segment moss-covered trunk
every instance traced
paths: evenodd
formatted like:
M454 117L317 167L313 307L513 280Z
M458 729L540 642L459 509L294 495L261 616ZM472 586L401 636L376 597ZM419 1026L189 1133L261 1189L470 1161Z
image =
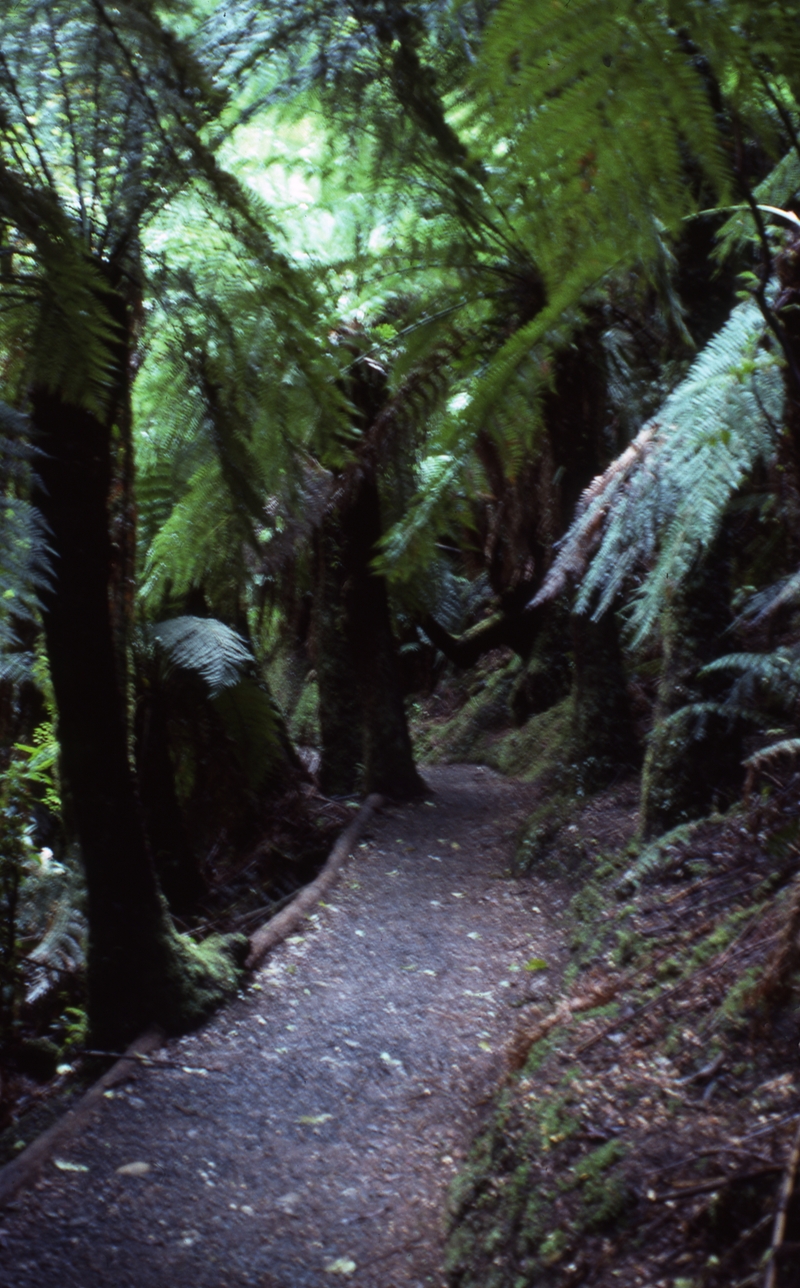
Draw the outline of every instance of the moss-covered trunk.
M627 768L633 768L639 759L631 718L627 686L616 620L613 612L607 612L597 623L582 615L572 616L572 636L574 663L572 732L575 783L579 791L596 790L605 786Z
M516 724L523 725L531 716L548 710L566 697L571 687L572 673L568 644L570 636L569 610L561 600L545 604L528 615L536 614L536 631L529 656L525 660L525 667L514 685L509 704Z
M72 798L76 828L86 869L89 925L88 984L90 1017L95 1040L116 1047L149 1023L158 1022L173 1030L196 1021L236 979L232 963L210 950L205 958L176 935L155 877L130 766L125 698L117 664L110 598L113 581L113 554L109 531L113 410L103 419L85 409L65 403L58 393L39 387L32 392L32 417L40 454L35 501L47 523L53 554L53 578L43 597L43 622L56 701L63 772ZM116 352L120 397L124 391L128 352ZM125 321L124 311L115 298L116 322Z
M677 591L662 615L663 663L652 729L646 751L641 788L641 832L644 838L656 837L681 823L704 816L720 794L725 795L741 783L741 729L717 713L697 714L684 708L717 697L715 687L701 681L697 673L720 652L720 640L730 620L728 574L724 535L704 563Z

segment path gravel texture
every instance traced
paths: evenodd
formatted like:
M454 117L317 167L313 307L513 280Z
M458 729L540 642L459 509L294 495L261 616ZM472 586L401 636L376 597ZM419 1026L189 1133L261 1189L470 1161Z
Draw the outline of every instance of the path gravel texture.
M532 806L531 788L471 765L428 769L431 800L383 810L347 864L336 888L297 933L273 951L237 1001L201 1031L167 1045L156 1058L170 1063L137 1071L130 1082L108 1094L89 1131L62 1148L38 1181L4 1212L0 1226L0 1284L8 1288L229 1288L243 1284L269 1288L413 1288L444 1285L443 1255L447 1190L503 1072L502 1046L520 1014L513 1003L547 998L562 954L557 925L560 898L555 886L507 876L515 832ZM544 958L551 971L525 971L530 958Z

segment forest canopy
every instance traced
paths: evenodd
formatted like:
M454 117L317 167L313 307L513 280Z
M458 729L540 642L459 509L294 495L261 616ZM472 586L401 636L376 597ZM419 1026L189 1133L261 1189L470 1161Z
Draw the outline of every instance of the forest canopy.
M736 799L746 775L796 756L800 526L800 6L784 0L605 0L196 2L11 0L0 19L0 742L4 773L0 817L2 1043L17 1052L37 988L54 999L45 1021L64 1043L62 974L85 967L88 1016L96 1041L115 1046L155 1021L176 1032L197 1022L238 984L248 945L203 902L265 834L273 835L268 884L281 854L299 881L318 857L318 804L376 791L402 799L422 793L408 715L442 680L506 649L505 714L519 729L547 711L560 711L559 792L589 793L642 766L642 843ZM291 842L273 840L281 810L297 826Z

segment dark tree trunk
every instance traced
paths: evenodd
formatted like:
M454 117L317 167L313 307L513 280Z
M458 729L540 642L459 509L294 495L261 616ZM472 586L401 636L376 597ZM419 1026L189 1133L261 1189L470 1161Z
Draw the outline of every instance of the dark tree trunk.
M109 530L112 436L111 425L85 409L65 403L57 393L39 387L32 393L32 418L41 454L35 500L47 523L54 556L53 582L43 596L43 622L56 701L63 772L70 792L87 878L89 926L88 983L90 1017L95 1040L118 1046L150 1022L159 1022L172 1030L197 1021L235 981L235 971L216 945L202 954L176 935L157 885L130 766L125 698L117 661L111 603L114 563Z
M416 771L406 716L386 582L370 568L381 532L380 504L377 483L371 471L358 465L346 481L343 498L325 520L318 542L317 604L315 609L316 657L323 748L321 774L323 790L346 795L359 785L364 792L378 792L398 799L419 795L425 788Z
M570 690L572 679L572 670L567 642L569 638L569 610L563 602L556 601L529 611L528 616L535 617L537 629L532 649L525 661L525 668L515 683L510 699L510 706L516 725L523 725L530 716L546 711L566 697Z
M404 799L423 793L424 785L416 772L406 716L386 580L371 569L382 530L377 464L382 450L382 417L387 405L387 375L378 363L361 355L362 332L358 326L340 328L339 340L354 357L342 386L354 411L354 423L361 435L359 457L339 479L339 498L326 518L320 538L317 623L321 632L317 642L321 721L323 726L324 781L350 786L354 776L348 765L355 753L352 718L355 708L350 694L357 694L360 732L359 745L362 790Z
M677 592L663 614L663 667L658 691L653 728L648 741L641 784L641 833L645 839L653 838L680 824L704 816L718 796L730 798L742 785L742 727L715 712L699 716L683 707L719 696L720 685L698 679L698 671L719 653L719 644L730 621L727 541L724 533L714 550Z
M608 785L620 772L637 764L639 757L632 726L627 687L617 625L613 612L607 612L597 623L579 614L571 617L575 671L573 685L573 746L575 783L579 791L593 791Z
M337 513L333 512L325 517L317 539L317 584L314 611L315 660L318 685L321 744L320 784L322 791L329 795L350 795L358 789L363 757L362 740L362 710L359 679L356 670L345 613L344 592L345 577L340 527Z
M377 481L371 472L363 471L355 483L354 493L341 514L346 573L345 598L347 627L361 695L363 728L364 790L404 799L421 794L425 788L415 768L402 691L386 583L371 567L382 531Z
M172 911L179 913L192 907L206 890L199 863L191 845L175 788L175 771L171 755L167 715L157 680L148 693L139 697L136 713L136 760L138 785L143 809L145 829L153 857L158 881Z

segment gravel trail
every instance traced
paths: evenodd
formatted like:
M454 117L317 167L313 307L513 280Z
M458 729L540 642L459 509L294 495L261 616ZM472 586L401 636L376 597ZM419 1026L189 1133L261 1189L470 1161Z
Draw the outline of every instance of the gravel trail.
M559 894L552 885L507 876L515 832L532 806L532 788L472 765L426 769L431 800L387 808L370 826L332 893L297 933L273 951L239 998L201 1031L167 1045L158 1055L170 1066L143 1069L107 1098L88 1132L66 1145L32 1188L19 1196L0 1220L0 1285L9 1288L130 1288L334 1288L338 1282L361 1288L442 1288L446 1193L503 1070L502 1046L519 1013L513 1003L549 997L551 971L525 972L525 961L537 956L556 969L564 954L556 926Z

